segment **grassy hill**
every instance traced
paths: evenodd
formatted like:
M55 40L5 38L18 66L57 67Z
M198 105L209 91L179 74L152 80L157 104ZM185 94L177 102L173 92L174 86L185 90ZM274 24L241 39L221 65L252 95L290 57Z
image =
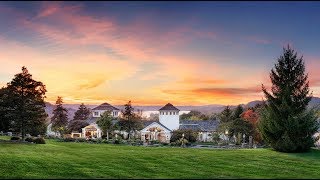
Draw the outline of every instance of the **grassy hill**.
M320 178L320 150L313 150L309 153L297 154L289 154L281 153L268 149L255 149L229 150L207 149L178 148L164 147L139 147L120 145L79 143L57 142L53 140L47 140L47 144L14 144L0 143L0 178L110 178L218 178Z

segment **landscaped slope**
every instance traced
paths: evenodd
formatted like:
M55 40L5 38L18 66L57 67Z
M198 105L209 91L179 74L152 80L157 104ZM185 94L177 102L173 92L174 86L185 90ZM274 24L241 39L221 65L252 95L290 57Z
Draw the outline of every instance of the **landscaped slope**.
M98 144L55 142L52 140L47 140L47 144L14 144L0 143L0 178L320 178L320 150L313 150L309 153L299 154L288 154L276 152L269 149L227 150L200 149L182 148L158 147L136 147L120 145Z

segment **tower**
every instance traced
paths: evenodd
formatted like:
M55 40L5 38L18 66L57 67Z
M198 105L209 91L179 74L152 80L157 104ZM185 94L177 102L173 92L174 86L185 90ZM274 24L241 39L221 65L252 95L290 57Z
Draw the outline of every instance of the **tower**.
M163 107L159 109L159 122L168 128L168 129L173 130L179 129L179 112L180 110L175 107L170 103L168 103Z

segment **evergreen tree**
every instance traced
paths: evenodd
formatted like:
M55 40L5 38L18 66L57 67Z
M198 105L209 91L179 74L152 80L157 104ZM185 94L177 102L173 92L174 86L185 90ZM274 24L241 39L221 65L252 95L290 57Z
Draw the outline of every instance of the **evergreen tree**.
M223 123L230 122L232 119L232 111L229 106L226 106L224 110L220 113L219 118L220 118L220 122Z
M66 127L68 123L68 118L67 109L62 106L63 102L62 97L58 97L56 103L56 107L53 111L53 116L51 118L52 125L52 129L59 132L61 137L63 137L64 132L66 132Z
M32 76L29 72L26 67L22 66L22 73L16 74L12 81L7 84L7 92L5 96L6 100L6 106L5 111L6 117L10 119L12 129L16 131L20 131L23 139L24 139L26 133L28 133L36 135L44 133L45 121L48 115L45 111L45 104L44 100L46 91L45 85L41 82L32 79Z
M103 133L106 133L107 139L108 141L109 139L109 132L112 130L113 126L112 122L113 118L110 111L106 111L98 118L97 122L96 122L98 126L102 129Z
M122 117L120 118L119 125L121 130L123 130L127 131L128 135L128 139L130 139L130 136L132 132L142 127L141 118L142 117L134 113L134 109L131 105L131 101L128 102L128 103L124 105L125 107L124 111L121 111Z
M7 111L8 106L10 103L10 99L8 97L8 93L9 93L7 88L4 87L0 89L0 131L6 132L9 131L11 121L10 120L7 116L8 110Z
M225 133L225 131L229 129L230 123L231 122L233 117L232 116L232 111L229 106L226 106L224 110L218 115L220 123L218 129L219 132L221 133Z
M79 107L77 111L76 111L74 116L73 119L74 120L80 120L84 121L88 119L90 114L90 110L82 103Z
M275 150L285 152L301 152L308 151L313 146L315 141L312 137L317 130L317 125L315 113L313 109L309 110L306 108L311 98L311 94L309 94L309 86L308 75L305 74L305 65L302 57L298 58L296 52L288 46L280 57L275 65L274 69L271 70L270 77L272 84L272 86L270 94L262 84L262 89L267 100L265 108L261 113L261 118L259 128L263 139L272 146Z
M89 118L90 112L90 110L82 103L79 107L77 111L76 111L74 116L72 120L72 121L69 122L68 129L69 132L75 131L80 132L82 128L88 125L90 125L85 121Z
M235 109L232 115L232 117L233 119L240 118L241 115L244 111L243 107L240 105L238 105Z

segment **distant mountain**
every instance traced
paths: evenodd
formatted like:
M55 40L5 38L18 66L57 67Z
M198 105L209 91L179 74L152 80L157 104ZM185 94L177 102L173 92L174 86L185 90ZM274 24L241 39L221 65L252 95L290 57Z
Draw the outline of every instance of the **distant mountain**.
M218 113L219 113L224 109L226 105L214 104L210 105L192 106L175 106L181 111L180 114L184 113L188 113L189 111L194 110L199 111L205 114ZM162 106L133 106L135 110L142 110L143 114L144 115L148 116L152 113L157 113L157 112ZM74 114L80 105L81 104L64 104L63 106L67 108L69 120L73 118ZM245 108L247 108L257 106L255 105L260 104L263 102L260 100L253 100L255 101L251 101L246 104L240 104ZM309 107L319 106L320 108L320 98L318 97L313 97L309 104ZM54 109L54 105L50 103L46 102L46 111L51 118L53 110ZM113 105L119 109L124 109L124 105ZM87 107L91 109L99 105L86 105ZM233 109L237 106L231 105L230 108Z

